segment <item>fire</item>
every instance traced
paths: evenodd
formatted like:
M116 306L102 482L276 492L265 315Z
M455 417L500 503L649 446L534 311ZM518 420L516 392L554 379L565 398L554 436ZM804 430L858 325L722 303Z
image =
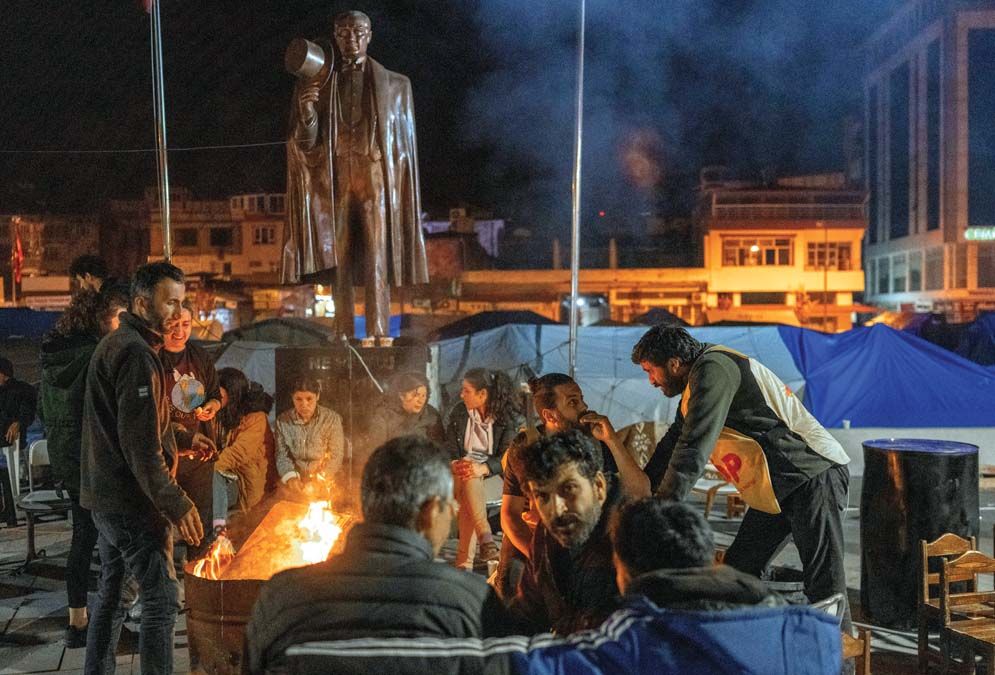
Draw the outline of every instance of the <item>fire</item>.
M350 514L338 514L332 510L330 501L318 500L307 503L280 501L276 503L247 540L241 544L237 556L231 541L226 537L220 535L205 556L194 563L191 571L196 576L212 580L255 579L267 579L281 570L322 562L328 558L342 534L353 523Z
M300 520L299 525L302 536L299 542L301 553L301 558L307 565L325 561L342 531L329 501L319 501L310 503L306 516Z
M211 546L204 557L195 562L192 573L196 576L213 580L219 579L223 571L235 556L234 546L224 534L220 534Z

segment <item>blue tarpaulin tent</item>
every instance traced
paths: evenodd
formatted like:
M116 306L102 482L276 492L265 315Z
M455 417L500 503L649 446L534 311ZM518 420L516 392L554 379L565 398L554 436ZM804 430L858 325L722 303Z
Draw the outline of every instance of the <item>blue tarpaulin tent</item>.
M985 312L978 315L974 322L965 328L956 351L959 355L969 360L984 366L995 366L995 312Z
M860 427L995 427L995 373L914 336L881 325L828 335L795 327L739 327L693 328L689 330L698 340L726 345L762 362L802 398L811 412L827 427L840 427L845 419ZM578 338L577 377L589 406L610 417L618 428L639 421L672 421L678 400L666 398L648 384L645 374L629 358L632 347L647 328L643 327L581 327ZM505 370L518 381L526 380L526 373L567 372L567 326L508 325L433 344L436 383L453 401L463 372L477 366Z

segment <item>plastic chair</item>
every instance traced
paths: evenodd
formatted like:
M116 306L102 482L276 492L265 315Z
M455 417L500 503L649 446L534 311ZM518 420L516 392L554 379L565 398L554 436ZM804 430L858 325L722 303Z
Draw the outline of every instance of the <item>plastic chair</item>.
M47 441L43 439L33 442L28 448L28 465L29 489L27 493L17 500L18 507L25 512L26 519L27 551L24 565L28 564L37 558L44 557L44 551L36 551L35 542L35 523L37 518L53 515L68 515L72 507L72 503L67 492L61 489L49 489L35 490L34 485L35 467L50 465L47 450Z
M16 501L20 494L20 440L18 439L12 445L3 447L1 450L6 461L13 496Z

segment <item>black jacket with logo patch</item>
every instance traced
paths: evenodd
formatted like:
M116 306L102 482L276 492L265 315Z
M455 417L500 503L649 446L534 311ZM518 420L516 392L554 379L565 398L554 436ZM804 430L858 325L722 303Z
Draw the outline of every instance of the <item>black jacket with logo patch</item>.
M122 315L120 328L101 339L88 367L84 404L81 467L81 505L92 511L138 515L158 511L175 523L193 507L193 503L175 481L177 445L170 419L169 403L164 394L164 371L157 352L163 344L161 336L151 331L142 319L129 313Z

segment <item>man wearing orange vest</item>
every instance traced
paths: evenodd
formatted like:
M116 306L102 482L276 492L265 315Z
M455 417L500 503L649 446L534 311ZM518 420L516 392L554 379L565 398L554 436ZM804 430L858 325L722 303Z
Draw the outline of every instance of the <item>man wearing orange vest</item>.
M663 325L650 329L633 348L631 360L646 372L650 383L669 397L681 396L678 413L645 469L656 496L683 501L710 461L729 482L735 484L749 507L735 540L726 553L724 563L758 577L787 538L792 534L803 565L805 593L811 603L841 592L846 598L842 517L847 505L849 475L847 454L774 373L757 361L725 347L698 342L682 327ZM847 608L843 629L849 630L849 612Z

